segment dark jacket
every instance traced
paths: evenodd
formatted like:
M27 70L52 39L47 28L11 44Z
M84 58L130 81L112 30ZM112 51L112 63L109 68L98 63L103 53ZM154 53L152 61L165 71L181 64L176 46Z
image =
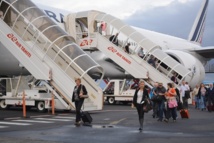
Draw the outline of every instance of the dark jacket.
M81 88L83 92L83 95L87 95L87 91L84 85L80 84L80 85L77 90L77 93L80 99L80 100L84 100L84 98L80 98L79 93L80 95ZM75 102L74 96L74 92L73 91L72 102ZM75 85L74 90L76 87Z
M148 92L149 91L144 88L142 101L141 102L145 100L147 98L149 98ZM135 90L135 93L133 99L133 103L136 107L137 103L137 94L139 90L139 88Z
M214 100L214 88L213 86L212 91L209 87L207 90L206 94L208 98L213 98Z

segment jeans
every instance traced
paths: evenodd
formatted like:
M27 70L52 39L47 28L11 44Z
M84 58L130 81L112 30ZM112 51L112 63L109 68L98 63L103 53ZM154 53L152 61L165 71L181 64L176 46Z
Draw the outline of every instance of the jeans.
M81 119L81 111L80 113L84 100L78 100L80 101L75 101L76 115L76 122L79 122Z
M199 100L199 109L203 109L206 108L205 103L205 96L202 96L202 94Z
M159 116L159 120L163 121L161 120L163 120L163 116L164 106L164 100L163 100L159 102L158 101L158 106Z
M153 107L153 117L158 117L158 103L156 102L152 102L153 104L152 103Z

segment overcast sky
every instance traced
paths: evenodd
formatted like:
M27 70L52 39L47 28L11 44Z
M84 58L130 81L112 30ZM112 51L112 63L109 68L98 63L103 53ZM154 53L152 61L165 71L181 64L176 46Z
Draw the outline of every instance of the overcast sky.
M102 11L113 15L123 20L127 23L131 25L151 30L171 35L187 39L189 33L193 24L195 18L200 8L202 0L132 0L134 1L128 0L59 0L43 0L39 2L39 3L50 6L57 7L57 8L71 11L96 10ZM202 46L214 46L214 0L210 0L208 10L206 25ZM33 0L34 2L38 2L38 0Z

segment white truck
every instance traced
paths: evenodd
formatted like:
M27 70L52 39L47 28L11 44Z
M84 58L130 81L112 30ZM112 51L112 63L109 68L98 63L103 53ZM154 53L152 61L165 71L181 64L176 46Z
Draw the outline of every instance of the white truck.
M125 79L123 80L110 80L106 86L103 90L104 98L106 102L107 100L108 104L114 104L118 101L123 103L124 104L128 104L126 103L132 102L134 93L135 91L135 89L132 89L130 84L130 82Z
M0 108L2 109L6 109L12 106L22 106L23 104L23 91L25 92L26 106L27 109L29 109L33 107L35 107L38 111L43 112L48 109L51 109L52 103L52 93L50 92L48 83L45 81L41 81L31 82L34 84L31 84L25 83L21 85L20 83L21 79L13 78L0 78ZM59 109L70 110L65 108L60 101L56 98L54 99L55 103L55 108L57 109ZM22 86L26 85L23 88ZM27 84L28 86L27 88L26 86Z
M138 84L140 80L139 79L129 80L123 79L125 80L121 80L115 79L117 80L110 80L106 86L103 90L104 98L104 100L108 102L108 104L115 104L117 102L122 102L123 104L127 104L132 102L133 100L133 98L136 88L138 88ZM146 83L145 81L145 87L146 85L148 90L152 89L152 86Z

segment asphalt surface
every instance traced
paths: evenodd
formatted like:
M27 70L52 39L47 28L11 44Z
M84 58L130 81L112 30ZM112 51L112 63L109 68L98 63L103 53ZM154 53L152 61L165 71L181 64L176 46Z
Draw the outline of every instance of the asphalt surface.
M122 143L139 143L143 142L148 143L155 143L153 142L162 143L182 143L180 142L189 143L196 143L213 142L214 136L214 112L210 113L206 111L200 111L190 107L189 111L190 113L190 119L181 119L178 111L178 118L176 124L171 121L169 123L161 122L157 122L157 119L152 119L152 112L145 114L144 128L143 132L139 132L138 129L139 125L136 110L131 108L130 105L105 105L103 111L92 112L93 121L92 126L83 126L77 127L74 125L75 114L71 112L66 112L60 111L56 112L56 115L51 115L51 113L39 113L34 110L26 112L29 118L22 118L22 113L21 109L5 110L0 110L0 116L2 120L0 120L0 142L9 143L78 143L82 142L93 143ZM25 125L19 125L18 123L21 123Z

